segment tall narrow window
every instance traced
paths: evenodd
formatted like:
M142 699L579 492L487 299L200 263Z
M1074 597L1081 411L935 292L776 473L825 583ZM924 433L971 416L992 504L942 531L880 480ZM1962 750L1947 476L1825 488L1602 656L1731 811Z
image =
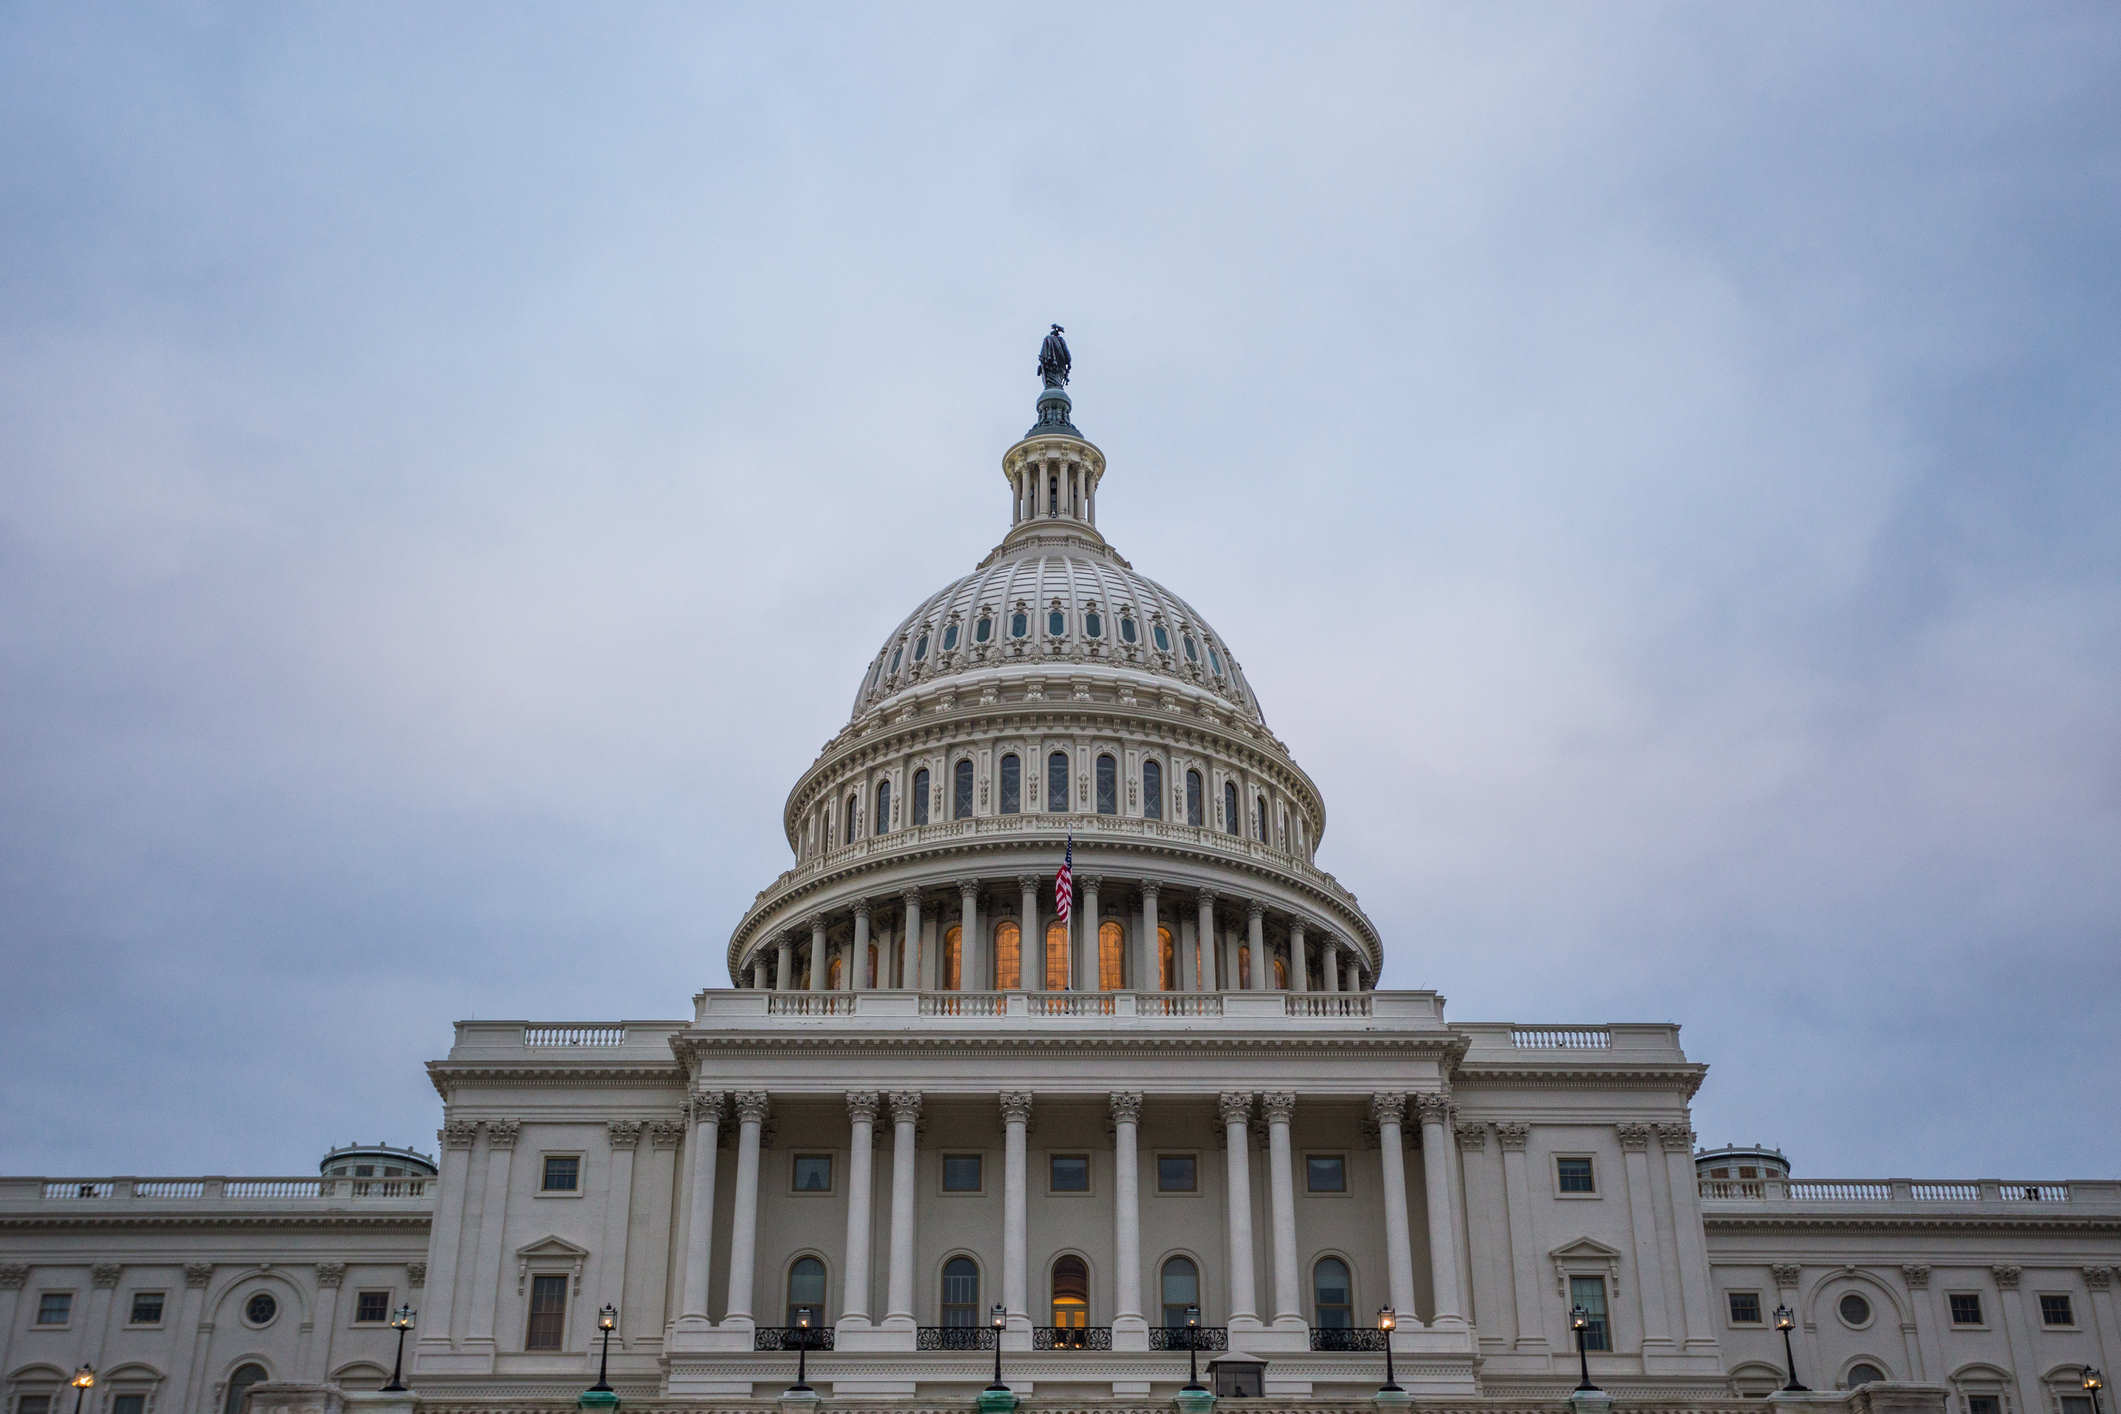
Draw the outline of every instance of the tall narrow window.
M914 779L913 798L913 823L917 826L929 824L931 784L929 772L925 767L916 772Z
M1132 617L1123 615L1120 621L1120 634L1122 641L1128 644L1132 644L1138 642L1138 634L1136 622Z
M1069 810L1069 766L1067 754L1055 751L1049 755L1047 770L1046 809L1050 812L1063 812Z
M970 819L973 814L973 800L974 768L971 760L967 758L957 762L953 774L953 794L952 817L956 819Z
M1000 764L1000 814L1013 815L1021 812L1022 781L1021 764L1019 757L1013 753L1003 755Z
M1058 515L1058 490L1059 484L1057 475L1049 477L1048 498L1048 516Z
M1274 981L1274 989L1279 990L1288 990L1288 977L1286 961L1278 955L1272 958L1272 966Z
M1224 789L1224 817L1223 824L1226 832L1234 835L1240 833L1240 824L1237 791L1234 783L1226 781Z
M1159 952L1159 989L1169 992L1177 989L1176 972L1177 956L1172 932L1167 926L1159 925L1157 932Z
M868 949L866 986L871 989L876 989L879 985L878 969L879 959L878 947L872 943Z
M1353 1326L1353 1309L1351 1285L1347 1265L1339 1259L1329 1257L1320 1260L1314 1267L1314 1283L1315 1325L1322 1328L1347 1329Z
M1101 754L1096 760L1096 812L1102 815L1113 815L1117 813L1117 760L1109 754Z
M1084 628L1085 636L1092 639L1102 638L1102 617L1094 608L1086 612L1084 620Z
M943 990L954 991L962 990L962 931L960 925L951 925L944 931L941 962L942 977L941 986Z
M881 835L888 832L890 827L890 782L886 780L878 783L876 794L876 804L874 834Z
M1241 946L1238 950L1238 990L1250 990L1252 985L1252 969L1250 948Z
M1608 1324L1605 1279L1601 1276L1572 1276L1569 1280L1572 1307L1581 1307L1589 1318L1589 1324L1584 1333L1584 1349L1596 1351L1606 1351L1611 1349Z
M844 815L844 843L852 844L856 837L859 812L858 797L850 795L847 800Z
M791 1264L788 1275L786 1325L792 1327L799 1325L801 1311L808 1309L812 1329L825 1325L826 1270L822 1261L813 1257L801 1257Z
M996 966L996 989L1001 990L1013 990L1021 988L1021 932L1016 922L1005 920L997 925L995 932Z
M839 955L835 954L830 961L827 974L827 990L838 992L842 988L843 966L843 960Z
M1066 617L1064 611L1057 607L1049 611L1048 632L1051 637L1058 638L1066 635Z
M1124 989L1124 931L1118 921L1108 919L1100 925L1098 935L1099 988L1106 992Z
M946 653L955 650L958 644L960 631L958 623L951 623L945 629L942 641L942 648Z
M1045 937L1045 988L1050 991L1061 991L1070 989L1069 925L1056 919L1048 924Z
M1159 762L1150 760L1144 762L1142 770L1143 810L1144 818L1161 820L1163 816L1162 783L1162 769Z
M917 663L925 660L928 644L928 636L924 631L916 642L912 659Z
M1182 1327L1186 1325L1188 1308L1198 1308L1200 1304L1199 1281L1197 1267L1189 1258L1173 1257L1165 1262L1161 1270L1160 1291L1163 1322L1165 1327Z
M1086 1264L1079 1256L1063 1255L1054 1261L1051 1278L1051 1325L1061 1329L1084 1329L1088 1323L1088 1273Z
M1264 795L1255 798L1255 838L1262 843L1268 842L1268 804Z
M993 621L990 616L982 615L977 621L975 627L975 641L982 644L989 642L992 636Z
M980 1324L979 1299L979 1268L970 1257L958 1256L950 1259L943 1268L940 1308L943 1326L947 1328L970 1328Z
M533 1275L525 1351L560 1351L563 1347L568 1278L565 1274Z
M1204 803L1203 798L1203 782L1200 773L1196 770L1189 769L1186 774L1186 823L1192 826L1201 826L1203 822Z
M267 1371L258 1364L250 1363L241 1366L230 1376L224 1407L224 1414L241 1414L250 1386L268 1379Z

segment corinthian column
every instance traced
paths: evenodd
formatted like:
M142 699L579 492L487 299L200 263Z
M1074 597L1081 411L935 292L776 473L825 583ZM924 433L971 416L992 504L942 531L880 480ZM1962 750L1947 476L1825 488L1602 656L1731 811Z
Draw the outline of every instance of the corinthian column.
M1253 899L1247 904L1248 937L1252 959L1253 990L1274 990L1271 968L1265 941L1263 923L1265 904Z
M871 1209L873 1190L873 1128L881 1100L877 1092L850 1092L845 1096L851 1124L847 1219L844 1267L844 1297L839 1325L856 1328L869 1326L869 1291L872 1262Z
M1030 1092L1002 1092L1000 1099L1005 1131L1004 1241L1002 1271L1002 1300L1010 1332L1028 1330L1027 1271L1026 1134L1033 1098Z
M1229 1325L1257 1323L1253 1228L1250 1183L1249 1117L1252 1103L1249 1093L1225 1092L1219 1098L1219 1108L1226 1135L1226 1168L1230 1289Z
M725 1096L716 1092L695 1093L689 1102L693 1121L691 1179L686 1251L680 1307L680 1320L705 1325L708 1321L709 1280L719 1131Z
M1149 879L1141 882L1142 912L1142 927L1136 950L1139 962L1132 982L1135 991L1149 991L1162 989L1160 948L1158 941L1158 903L1161 884L1159 880Z
M1096 875L1078 875L1075 880L1081 892L1080 925L1075 931L1080 942L1072 949L1070 972L1072 988L1085 991L1101 990L1101 949L1099 934L1101 916L1099 897L1101 878Z
M778 941L776 963L775 991L786 992L793 989L793 956L794 934L783 934Z
M1379 1129L1382 1168L1387 1270L1392 1303L1403 1324L1414 1307L1410 1228L1408 1224L1402 1129L1406 1097L1398 1094L1376 1094L1372 1096L1371 1114Z
M922 895L918 889L910 888L902 892L903 913L904 919L902 927L900 986L910 990L922 988L923 983L922 960L920 956L923 930L923 910Z
M1301 916L1293 916L1289 925L1290 987L1293 992L1302 993L1309 991L1308 966L1308 953L1305 922Z
M870 927L871 905L868 899L856 899L853 905L854 920L854 937L851 952L847 991L867 990L869 983L868 960L870 948Z
M887 1278L887 1309L883 1325L892 1329L915 1329L914 1292L917 1127L923 1098L919 1092L893 1092L889 1098L894 1131L890 1239Z
M821 913L810 918L811 936L809 991L818 992L825 990L827 974L829 970L826 952L826 920Z
M1321 971L1324 991L1330 994L1340 992L1338 939L1328 932L1321 940Z
M1430 1325L1462 1329L1465 1324L1460 1307L1458 1250L1447 1162L1453 1150L1449 1131L1450 1104L1447 1097L1436 1093L1416 1096L1422 1128L1424 1177L1428 1214L1430 1257L1435 1308Z
M1215 951L1217 940L1215 913L1216 893L1203 889L1197 893L1197 922L1196 945L1193 950L1182 950L1180 973L1181 985L1191 990L1200 991L1213 990L1212 978L1215 967Z
M1292 1164L1291 1123L1295 1099L1294 1093L1278 1092L1262 1096L1262 1107L1268 1124L1270 1200L1273 1272L1273 1323L1278 1326L1300 1328L1306 1325L1299 1295Z
M1141 1310L1141 1266L1138 1189L1139 1175L1137 1140L1142 1098L1138 1091L1111 1094L1109 1101L1115 1139L1115 1309L1112 1323L1114 1348L1147 1350L1147 1324Z
M754 1325L752 1308L758 1208L758 1177L761 1130L768 1111L768 1096L763 1092L739 1092L735 1098L735 1110L740 1125L728 1281L728 1298L725 1304L724 1326L748 1328Z

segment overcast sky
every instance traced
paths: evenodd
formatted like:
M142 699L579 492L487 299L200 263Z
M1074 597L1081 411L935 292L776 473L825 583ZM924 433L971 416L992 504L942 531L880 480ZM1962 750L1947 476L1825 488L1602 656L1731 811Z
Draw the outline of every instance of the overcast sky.
M423 1074L461 1017L612 1020L688 1015L746 904L787 865L783 795L842 722L870 654L915 602L973 566L1008 523L999 455L1031 422L1046 324L1069 327L1078 425L1108 453L1101 526L1137 567L1190 599L1228 640L1329 809L1322 857L1387 937L1386 986L1438 988L1459 1020L1674 1021L1710 1073L1694 1112L1703 1139L1778 1143L1808 1176L2114 1177L2121 1015L2121 13L2107 5L745 7L6 5L0 22L0 1171L57 1174L303 1173L337 1140L432 1144L441 1109Z

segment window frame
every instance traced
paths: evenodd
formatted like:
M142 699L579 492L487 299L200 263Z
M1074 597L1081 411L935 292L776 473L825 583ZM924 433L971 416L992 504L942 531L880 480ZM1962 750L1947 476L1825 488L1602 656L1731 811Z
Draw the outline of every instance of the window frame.
M938 1323L944 1329L977 1329L985 1324L985 1316L980 1307L980 1299L984 1292L984 1270L977 1256L970 1251L958 1250L945 1255L937 1271ZM949 1269L957 1261L964 1261L972 1267L973 1297L971 1303L949 1302L943 1299L947 1294L945 1283L955 1279ZM971 1318L962 1326L953 1326L947 1316L954 1310L968 1310Z
M1568 1284L1568 1310L1572 1311L1579 1303L1577 1292L1577 1282L1595 1282L1599 1285L1601 1310L1596 1315L1596 1329L1600 1344L1590 1344L1590 1331L1586 1332L1584 1346L1585 1352L1614 1353L1615 1349L1613 1322L1613 1281L1608 1273L1571 1271L1566 1273Z
M1351 1196L1350 1169L1346 1150L1304 1151L1304 1153L1305 1195L1333 1199L1344 1199ZM1337 1160L1340 1169L1341 1187L1337 1189L1320 1189L1311 1186L1311 1163L1315 1160Z
M2042 1330L2074 1330L2080 1327L2076 1314L2073 1293L2062 1291L2036 1292ZM2049 1321L2047 1303L2052 1300L2061 1302L2066 1319L2062 1321Z
M283 1313L284 1304L277 1293L266 1286L258 1286L245 1293L239 1300L236 1309L240 1320L244 1327L250 1330L264 1330L274 1325ZM253 1318L250 1307L262 1295L273 1302L273 1309L270 1315L261 1320Z
M1865 1330L1875 1323L1877 1316L1877 1306L1866 1293L1855 1289L1844 1289L1833 1298L1833 1310L1838 1322L1850 1330ZM1843 1309L1844 1303L1853 1295L1863 1304L1864 1318L1860 1321L1852 1320Z
M947 1197L982 1197L987 1193L985 1158L985 1152L960 1150L956 1152L945 1151L939 1156L937 1170L938 1194ZM970 1188L949 1187L949 1161L953 1159L971 1159L978 1165L979 1181L977 1186Z
M1045 769L1043 813L1072 813L1072 795L1073 787L1071 754L1065 750L1051 750L1046 755ZM1056 806L1053 799L1056 774L1058 774L1060 803Z
M977 766L970 755L960 757L953 763L949 820L975 818L977 802Z
M1210 1323L1206 1307L1202 1263L1188 1251L1170 1252L1156 1264L1156 1308L1166 1328L1170 1328L1169 1320L1171 1305L1167 1298L1166 1280L1169 1267L1176 1262L1185 1262L1192 1270L1192 1277L1195 1290L1192 1300L1184 1305L1201 1309L1203 1326Z
M555 1151L540 1151L538 1170L540 1182L534 1197L542 1198L580 1199L583 1195L585 1186L584 1150L559 1150ZM573 1160L574 1187L569 1189L547 1187L551 1175L551 1160Z
M1161 759L1156 757L1145 757L1141 763L1140 788L1142 795L1142 818L1162 821L1164 817L1162 793L1164 771ZM1151 787L1149 780L1152 771L1155 777L1155 786Z
M40 1289L31 1329L49 1331L70 1329L76 1306L74 1288L62 1289ZM65 1309L63 1317L57 1321L45 1321L45 1302L54 1297L64 1297Z
M1764 1306L1760 1292L1756 1289L1727 1289L1725 1306L1726 1322L1728 1326L1742 1328L1760 1327L1765 1325ZM1753 1314L1750 1319L1738 1317L1734 1303L1735 1298L1745 1297L1752 1302Z
M387 1325L392 1307L391 1298L394 1294L394 1289L356 1288L352 1316L349 1326L380 1326ZM361 1299L366 1296L382 1296L381 1314L372 1319L364 1318L361 1314Z
M163 1328L168 1318L167 1289L148 1288L129 1291L127 1302L127 1317L123 1328L146 1330ZM141 1320L138 1316L138 1303L144 1297L152 1297L156 1302L156 1316L151 1320Z
M924 766L915 771L911 794L913 825L919 827L929 825L931 814L932 778L930 770Z
M1111 751L1096 754L1093 773L1093 813L1104 816L1116 816L1120 814L1118 758Z
M1047 1151L1046 1158L1047 1196L1061 1198L1090 1197L1095 1195L1095 1167L1089 1151ZM1062 1159L1080 1159L1083 1164L1084 1183L1081 1188L1059 1188L1054 1186L1054 1162Z
M790 1153L789 1182L789 1192L792 1196L809 1197L829 1197L837 1192L838 1169L835 1160L837 1155L832 1151L813 1150L806 1151L798 1150ZM800 1186L798 1177L800 1165L807 1160L823 1160L826 1166L827 1185L822 1188Z
M1359 1309L1355 1285L1355 1264L1337 1250L1318 1253L1313 1259L1308 1274L1308 1295L1310 1299L1310 1324L1317 1329L1355 1329L1355 1313ZM1348 1323L1346 1327L1328 1327L1320 1319L1322 1312L1328 1308L1319 1301L1320 1287L1318 1273L1320 1266L1329 1261L1339 1264L1347 1279L1346 1287Z
M1022 756L1019 752L1012 750L1003 753L997 760L997 788L996 815L1018 815L1024 813ZM1013 802L1010 797L1010 768L1013 763L1015 770L1015 797Z
M1200 1155L1198 1151L1157 1150L1154 1155L1156 1163L1156 1180L1153 1191L1158 1196L1198 1197L1202 1192ZM1192 1165L1192 1177L1191 1186L1184 1188L1165 1187L1162 1163L1168 1159L1184 1159Z
M543 1272L531 1271L525 1289L523 1352L527 1354L563 1354L567 1352L568 1323L574 1294L570 1289L571 1276L565 1272ZM538 1307L540 1288L548 1292L557 1291L559 1302L557 1311L541 1311ZM539 1321L547 1317L552 1318L551 1327L555 1339L553 1344L533 1343L540 1330Z
M1974 1330L1987 1329L1989 1324L1987 1304L1983 1299L1983 1293L1977 1290L1946 1290L1945 1297L1949 1328L1964 1330ZM1955 1302L1960 1298L1970 1299L1974 1304L1975 1319L1971 1321L1962 1320Z
M783 1265L782 1272L783 1297L780 1308L784 1321L792 1324L792 1311L800 1304L793 1295L793 1285L796 1265L807 1261L817 1263L820 1269L821 1294L817 1302L817 1317L812 1329L828 1327L834 1323L830 1308L831 1292L831 1265L824 1253L814 1250L802 1250L792 1254Z
M1555 1197L1561 1200L1593 1200L1603 1197L1598 1177L1595 1152L1561 1152L1551 1155L1549 1166ZM1588 1190L1570 1190L1565 1188L1561 1165L1563 1160L1585 1162L1591 1186Z
M994 960L994 974L993 989L997 991L1021 991L1023 978L1023 929L1015 917L1003 917L996 920L990 930L991 954ZM1004 949L1004 930L1015 933L1013 959L1008 958ZM1009 979L1006 969L1012 964L1015 970L1015 978Z

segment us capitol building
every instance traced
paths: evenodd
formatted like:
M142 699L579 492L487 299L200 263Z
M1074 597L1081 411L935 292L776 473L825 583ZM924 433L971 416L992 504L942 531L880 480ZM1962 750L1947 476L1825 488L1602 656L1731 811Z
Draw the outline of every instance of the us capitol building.
M1801 1381L1815 1403L1970 1414L2094 1414L2082 1372L2121 1364L2113 1278L2121 1256L2121 1183L1803 1178L1772 1148L1697 1150L1688 1104L1706 1077L1668 1023L1534 1025L1451 1020L1435 991L1382 987L1383 939L1352 893L1314 862L1327 819L1321 790L1272 731L1232 644L1183 599L1135 570L1098 529L1106 456L1074 427L1059 329L1043 353L1036 425L1000 459L1008 531L972 572L920 603L861 669L850 720L794 782L781 821L795 863L757 895L728 939L726 979L667 1021L465 1022L429 1073L445 1107L436 1155L350 1145L304 1176L0 1178L0 1368L13 1414L223 1414L368 1402L504 1414L567 1410L600 1369L599 1311L611 1308L610 1383L626 1406L770 1405L795 1380L796 1346L828 1404L968 1409L995 1369L1029 1406L1168 1409L1190 1371L1248 1408L1367 1406L1384 1380L1385 1345L1412 1400L1454 1410L1563 1409L1582 1376L1571 1312L1581 1309L1588 1379L1627 1408L1724 1411ZM374 1396L393 1371L399 1309L417 1312L403 1350L408 1396ZM1072 906L1061 917L1055 874L1072 839Z

